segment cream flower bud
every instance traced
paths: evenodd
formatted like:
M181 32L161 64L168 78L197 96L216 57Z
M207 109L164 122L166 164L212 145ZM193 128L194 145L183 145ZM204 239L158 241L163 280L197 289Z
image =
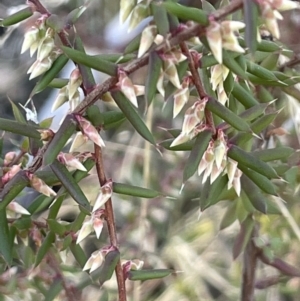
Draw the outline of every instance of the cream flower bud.
M157 29L156 25L149 25L151 26L147 26L143 31L141 37L140 44L138 52L138 58L140 57L147 52L147 51L151 46L152 45L157 34Z
M38 60L34 62L34 63L28 71L28 73L31 73L29 80L30 78L30 80L36 77L37 77L42 74L49 70L51 67L53 62L51 58L49 57L47 57L41 61Z
M123 93L128 99L135 107L138 107L138 104L136 96L135 88L131 80L123 70L119 70L119 81L117 85Z
M54 43L54 39L51 37L46 37L40 44L38 48L37 57L38 60L41 61L47 57L49 56L53 49L55 45Z
M221 64L222 62L222 43L221 26L218 22L212 21L211 21L209 26L208 26L206 30L207 34L206 35L209 46L211 50L217 61Z
M102 206L111 198L113 191L112 185L112 181L110 180L109 179L101 188L96 200L93 208L93 212L94 212L100 208Z
M39 40L39 30L36 26L32 26L29 31L26 32L24 36L24 39L21 50L21 54L25 52L26 51L31 48L31 46ZM37 45L38 47L38 44Z

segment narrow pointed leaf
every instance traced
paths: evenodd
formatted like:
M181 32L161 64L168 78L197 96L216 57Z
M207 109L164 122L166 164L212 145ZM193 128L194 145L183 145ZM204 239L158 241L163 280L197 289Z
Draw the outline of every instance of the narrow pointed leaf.
M67 191L76 202L84 209L89 213L91 209L90 203L89 202L77 183L73 177L64 165L59 162L59 161L55 160L51 165L51 168Z
M254 98L255 97L251 94L238 83L235 82L234 85L232 92L232 95L242 104L247 108L249 108L258 104L258 101Z
M258 51L269 52L273 52L277 51L281 49L281 46L276 44L277 43L265 40L261 40L261 41L262 42L258 43L257 48ZM239 44L243 47L247 47L245 40L241 38L238 38Z
M37 127L29 124L26 124L11 120L7 119L0 118L0 130L1 130L17 134L27 137L33 138L36 139L40 139L40 134L37 130Z
M127 184L113 182L113 192L120 194L128 195L143 198L154 198L160 196L164 195L163 194L159 192L154 190L136 186L134 186Z
M60 89L68 84L69 80L70 79L62 78L54 78L48 85L48 87L53 88Z
M29 180L27 176L25 171L21 170L6 184L0 193L0 210L3 210L10 202L14 200L29 183Z
M167 2L163 2L161 5L166 8L168 12L183 20L191 20L196 22L202 25L206 26L209 24L208 15L207 13L202 10L195 8L191 7L187 7L174 2L169 1Z
M265 214L267 213L267 204L265 200L265 196L263 195L258 187L244 174L243 174L241 178L241 185L243 190L246 194L251 203L255 209Z
M256 151L252 153L254 156L265 162L277 160L282 160L286 159L294 153L295 153L295 150L293 148L282 146L280 146L275 148L262 150Z
M168 276L174 272L174 270L168 269L158 269L154 270L130 270L128 273L128 279L132 281L138 281L136 280L142 281L154 279L159 279Z
M94 57L86 54L82 52L68 47L62 46L62 50L64 51L65 55L75 62L79 64L82 64L86 66L104 73L113 76L117 76L117 65L111 62L97 58Z
M244 8L244 20L246 25L245 30L245 41L248 48L250 49L251 53L255 52L257 48L257 29L258 11L257 4L252 0L243 0Z
M29 7L27 7L7 17L1 21L1 26L7 27L18 23L31 17L33 13L31 8Z
M16 105L15 104L10 98L8 98L11 104L15 120L20 123L26 124L27 123L25 118L21 112L18 106Z
M206 151L207 147L212 136L212 131L210 130L204 130L204 131L198 134L191 152L184 169L183 174L183 183L184 183L192 176L193 176L196 171L205 151Z
M251 73L259 78L263 79L264 80L276 81L278 80L271 70L270 72L268 69L267 69L251 61L247 60L246 59L247 67L247 72Z
M70 27L74 25L80 17L85 11L87 8L88 7L84 5L79 7L78 7L73 10L67 15L66 19L65 26Z
M102 113L103 123L103 129L106 130L112 129L117 127L122 123L124 122L126 118L124 114L122 112L116 111L112 111L108 112Z
M157 90L156 86L159 78L162 67L162 61L158 54L154 51L149 54L149 66L145 87L145 91L146 99L149 105L152 101L155 95Z
M158 30L158 33L164 37L170 32L169 23L167 12L165 8L161 6L158 6L155 2L151 2L150 6L152 11L153 17Z
M55 61L52 66L39 80L36 84L32 92L31 91L31 96L40 92L44 90L52 81L59 73L63 68L65 66L69 59L64 55L60 55Z
M219 197L221 193L226 186L227 182L228 184L228 179L226 175L222 176L221 174L211 185L210 180L211 179L207 179L207 180L202 188L200 198L200 209L203 211L216 203L220 200Z
M227 153L229 157L238 162L251 169L252 169L260 174L265 176L270 179L274 178L278 178L278 176L274 169L269 165L263 161L252 155L252 154L245 151L238 147L239 146L231 145Z
M47 290L47 291L45 295L44 301L53 301L61 291L63 288L62 279L60 279L56 278Z
M63 236L65 234L66 230L66 226L61 224L57 221L54 219L48 219L47 221L50 231L55 233L56 234L60 235L58 236Z
M43 165L45 166L50 164L55 160L57 156L62 150L69 139L73 134L75 131L77 126L77 122L76 121L72 115L67 115L59 129L49 144L47 149L43 157Z
M72 242L70 245L70 250L72 253L75 259L80 266L82 269L87 261L87 258L85 254L85 253L80 245L81 244L76 244L76 242Z
M249 124L241 118L235 114L226 107L212 98L209 98L208 102L206 104L206 108L221 118L229 124L238 130L248 132L251 132Z
M5 208L4 208L0 210L0 238L1 242L0 247L0 253L3 257L6 263L10 266L12 262L13 256L12 258L13 253L12 250L13 244L11 243L10 234L10 230L8 226L8 220L7 222L6 212Z
M242 78L243 79L247 80L248 79L246 74L242 67L240 66L233 55L227 51L223 50L223 64L230 70L235 74Z
M131 103L125 96L121 91L112 91L112 96L120 109L124 114L128 120L140 135L152 144L156 145L155 144L155 141L153 136L138 113Z
M49 232L45 238L41 246L38 251L37 256L36 254L35 267L36 267L39 265L50 249L52 245L52 244L55 240L55 233L51 232Z
M137 35L129 44L128 43L124 51L124 55L133 53L134 52L138 50L139 48L141 38L141 34Z
M268 194L277 196L277 194L275 188L275 187L271 181L266 177L254 171L249 169L241 164L239 164L238 167L243 173L244 174L255 184L263 191Z
M171 145L175 139L167 139L167 140L160 142L159 145L160 145L166 149L168 150L175 151L191 151L193 147L194 143L195 142L191 140L182 144L171 147Z

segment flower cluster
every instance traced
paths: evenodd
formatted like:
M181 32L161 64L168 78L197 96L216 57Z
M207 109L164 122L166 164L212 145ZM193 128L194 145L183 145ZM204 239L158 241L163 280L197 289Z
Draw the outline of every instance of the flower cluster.
M106 246L108 247L103 247L103 248L92 253L90 257L83 268L83 272L85 270L90 270L89 272L91 273L101 266L105 259L105 256L109 253L116 250L116 247L112 246Z
M201 123L203 121L204 115L205 106L207 101L207 97L203 99L198 101L194 103L192 107L188 108L186 112L185 113L182 128L182 130L179 136L172 142L171 147L182 144L183 143L192 139L200 132L206 129L206 125Z
M280 35L280 33L277 21L278 19L282 21L283 17L279 12L279 11L283 11L290 10L298 8L299 10L300 6L299 3L295 1L285 0L265 0L263 1L259 1L260 8L262 17L264 20L266 27L275 38L279 39Z
M77 235L77 239L76 241L77 245L79 243L88 236L91 232L95 231L97 239L98 238L99 238L101 234L103 228L103 224L104 220L105 210L101 209L94 212L93 212L91 216L87 216L82 226Z
M210 141L208 147L203 156L199 164L198 169L198 174L199 176L203 174L202 182L205 183L210 176L210 183L212 184L222 173L228 175L228 189L233 187L239 197L241 191L240 178L242 173L237 167L237 162L227 157L227 152L228 148L226 139L222 130L218 130L216 139Z
M218 64L211 67L211 74L210 81L212 85L212 89L213 91L217 91L218 101L224 105L225 105L228 100L228 96L224 88L224 82L229 74L229 70L225 65L221 64Z
M37 20L36 25L32 26L29 31L27 31L25 35L24 40L22 47L21 52L22 53L29 49L31 57L37 50L37 59L29 69L27 73L31 73L30 80L42 74L51 68L53 63L62 52L55 46L54 39L54 30L50 28L46 28L45 21L43 17Z
M236 32L245 27L244 23L237 21L229 21L227 20L220 23L216 21L211 20L209 25L206 30L206 35L211 51L219 63L222 64L223 59L222 50L224 48L233 51L242 53L246 51L239 45L237 37L235 33Z
M69 103L69 110L72 111L75 109L80 102L80 98L79 87L81 86L82 82L82 77L80 72L78 68L76 68L71 72L70 77L70 79L67 85L61 88L52 106L52 111L54 111L64 104L64 103L68 101Z

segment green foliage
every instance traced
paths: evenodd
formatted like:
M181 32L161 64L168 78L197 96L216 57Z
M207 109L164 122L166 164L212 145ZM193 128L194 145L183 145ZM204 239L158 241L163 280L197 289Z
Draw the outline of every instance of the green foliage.
M123 53L89 54L79 27L88 28L88 20L84 18L95 3L73 8L63 20L50 12L37 0L28 0L28 7L2 20L1 26L15 25L31 17L33 11L42 16L26 33L22 51L38 52L36 60L29 70L31 77L40 77L28 98L49 88L60 89L52 108L68 103L71 108L56 132L51 131L52 118L34 124L35 110L26 108L26 119L18 106L10 99L14 120L0 118L0 131L17 135L23 142L14 142L14 151L3 153L2 145L7 136L1 136L0 213L0 294L12 299L79 300L91 298L91 287L97 287L97 299L125 301L136 297L140 300L187 300L214 299L212 291L217 292L218 300L249 300L266 298L268 286L277 285L279 292L292 298L297 293L284 290L280 284L300 275L293 252L299 251L300 229L295 221L300 218L297 207L299 182L298 121L300 93L298 87L300 75L293 51L281 43L276 17L283 8L298 8L298 3L290 1L223 1L215 6L204 0L199 7L192 7L173 1L149 1L121 0L121 20L129 18L131 30L149 15L154 18L125 48ZM257 279L262 265L277 269L278 277ZM68 78L59 78L59 74L70 59L77 66ZM96 82L91 69L111 77L102 82ZM138 281L132 292L126 290L125 282ZM266 29L274 38L269 41L259 38ZM163 292L147 286L154 278ZM201 218L197 221L194 214L199 210ZM83 91L84 98L80 99L79 89ZM34 292L29 296L24 288ZM254 288L267 290L258 293ZM31 197L30 190L38 193Z

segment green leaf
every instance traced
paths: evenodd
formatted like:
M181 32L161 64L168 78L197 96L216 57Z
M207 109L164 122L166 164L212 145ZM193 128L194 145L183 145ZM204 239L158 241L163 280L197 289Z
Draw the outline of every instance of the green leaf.
M116 90L111 92L113 98L120 109L124 114L128 120L140 135L152 144L155 145L155 141L153 136L152 134L147 127L142 119L139 115L136 110L131 103L121 91L116 91Z
M76 242L72 242L70 245L70 249L75 259L80 266L82 269L87 261L87 258L83 250L79 244L76 244Z
M251 203L255 209L265 214L267 213L267 206L264 195L263 195L258 187L244 174L243 174L241 178L241 185L243 190L246 194Z
M207 179L203 187L202 188L200 198L200 207L201 211L203 211L209 207L217 203L220 199L219 197L224 188L225 188L228 181L227 175L222 176L221 174L215 181L211 184L210 178Z
M134 54L130 54L114 53L110 53L106 54L99 54L92 57L95 57L104 60L109 61L111 62L120 64L125 63L130 61L136 57Z
M206 104L206 109L207 109L221 118L233 127L238 130L246 132L251 132L251 130L249 124L241 118L235 114L226 107L221 104L221 103L210 97L207 103Z
M183 174L183 183L185 183L190 177L194 175L203 156L203 155L207 148L210 140L212 136L212 131L210 130L204 130L204 131L198 134L197 136L191 152L184 169Z
M50 69L44 74L43 75L36 84L30 96L31 97L36 94L39 93L45 89L59 73L63 68L65 66L69 59L64 55L60 55L55 61Z
M33 13L31 8L29 7L27 7L9 16L2 20L0 25L5 27L13 25L18 23L31 17Z
M91 209L90 203L89 202L77 183L65 166L55 159L54 162L51 164L51 168L67 191L76 202L85 210L89 213Z
M241 104L245 106L245 108L249 108L258 104L258 102L252 94L250 93L239 84L240 83L235 82L233 87L232 94Z
M265 162L277 160L285 160L295 152L294 148L282 146L278 146L278 147L270 149L259 150L252 153L252 155L256 157Z
M164 195L163 194L159 192L154 190L136 186L134 186L127 184L113 182L113 189L114 193L122 194L127 195L143 198L154 198L160 196Z
M235 74L242 78L243 79L247 80L248 79L246 74L242 67L240 65L235 59L235 56L234 56L229 52L225 50L223 50L223 64L230 70Z
M124 55L129 54L138 50L140 45L141 35L142 34L140 34L136 36L132 41L128 43L124 51Z
M35 265L33 266L37 267L46 255L50 249L52 245L52 244L55 240L55 233L53 232L49 232L45 238L41 246L38 251L36 256Z
M0 248L0 252L6 262L9 266L12 264L13 254L12 250L13 246L12 242L11 241L11 237L10 230L8 226L8 220L7 222L6 212L5 208L4 208L0 210L0 241L1 239Z
M262 80L278 81L278 80L272 71L270 71L267 69L249 60L246 60L247 66L247 72L251 73L259 78L264 79Z
M252 0L243 0L243 2L244 20L246 25L245 30L245 39L247 47L250 49L251 53L255 52L257 48L257 42L258 14L258 8L256 3Z
M10 202L14 200L29 183L29 180L26 174L26 171L22 170L21 170L6 184L0 193L0 211L4 209Z
M157 269L155 270L130 270L128 273L128 279L132 281L143 281L147 280L164 278L164 277L168 276L174 272L174 270L170 269Z
M54 233L60 235L58 236L63 236L65 234L66 230L66 226L64 225L63 225L54 219L48 219L47 221L50 231Z
M126 120L126 119L125 115L121 112L117 111L111 111L103 113L102 112L103 125L103 129L106 130L113 129L117 127Z
M117 76L117 68L118 70L117 64L104 60L86 54L82 52L68 47L62 46L61 47L61 48L67 57L68 57L75 62L79 64L82 64L86 66L104 73L113 76Z
M162 69L162 61L158 54L154 51L149 54L149 67L147 75L145 87L145 91L146 99L149 105L152 101L155 95L157 90L156 86Z
M167 2L163 2L159 4L168 10L167 11L171 14L174 15L180 19L187 21L189 20L194 21L202 25L206 26L209 24L208 15L207 13L202 10L195 8L191 7L187 7L174 2L169 1Z
M155 24L156 24L157 28L159 34L165 37L170 32L168 16L167 12L165 8L161 6L158 6L155 2L151 2L150 6L151 8Z
M238 166L239 169L254 183L263 191L268 194L277 196L277 194L275 188L275 187L271 181L266 177L252 170L251 170L239 163Z
M51 301L55 300L55 299L60 292L63 288L62 281L63 281L62 279L58 279L56 278L50 286L46 293L44 301Z
M69 13L66 18L65 26L71 28L77 22L80 17L85 11L87 8L87 6L85 5L79 6L81 7L76 8Z
M53 88L55 88L60 89L68 84L69 80L70 79L62 78L54 78L48 85L48 87Z
M182 144L178 145L177 145L173 147L170 146L173 142L176 139L168 139L166 140L161 142L158 144L168 150L175 151L191 151L193 147L194 143L194 140L191 140Z
M228 150L227 154L230 158L247 167L257 172L262 175L266 176L266 177L271 179L274 178L278 178L278 176L274 169L269 165L263 161L252 155L252 154L245 151L237 146L233 145L231 145Z
M7 119L0 118L0 128L1 130L13 133L18 134L22 136L29 137L36 139L40 139L41 138L40 134L37 130L37 127L29 124L26 124L11 120Z
M49 143L48 147L43 157L43 165L45 166L50 164L55 160L57 156L62 150L69 139L72 136L76 129L77 125L77 123L73 115L67 115L60 127L59 129L53 138Z
M13 113L15 120L19 123L27 124L27 122L25 118L19 109L18 106L16 106L12 100L8 97L8 98L10 102L12 107Z

